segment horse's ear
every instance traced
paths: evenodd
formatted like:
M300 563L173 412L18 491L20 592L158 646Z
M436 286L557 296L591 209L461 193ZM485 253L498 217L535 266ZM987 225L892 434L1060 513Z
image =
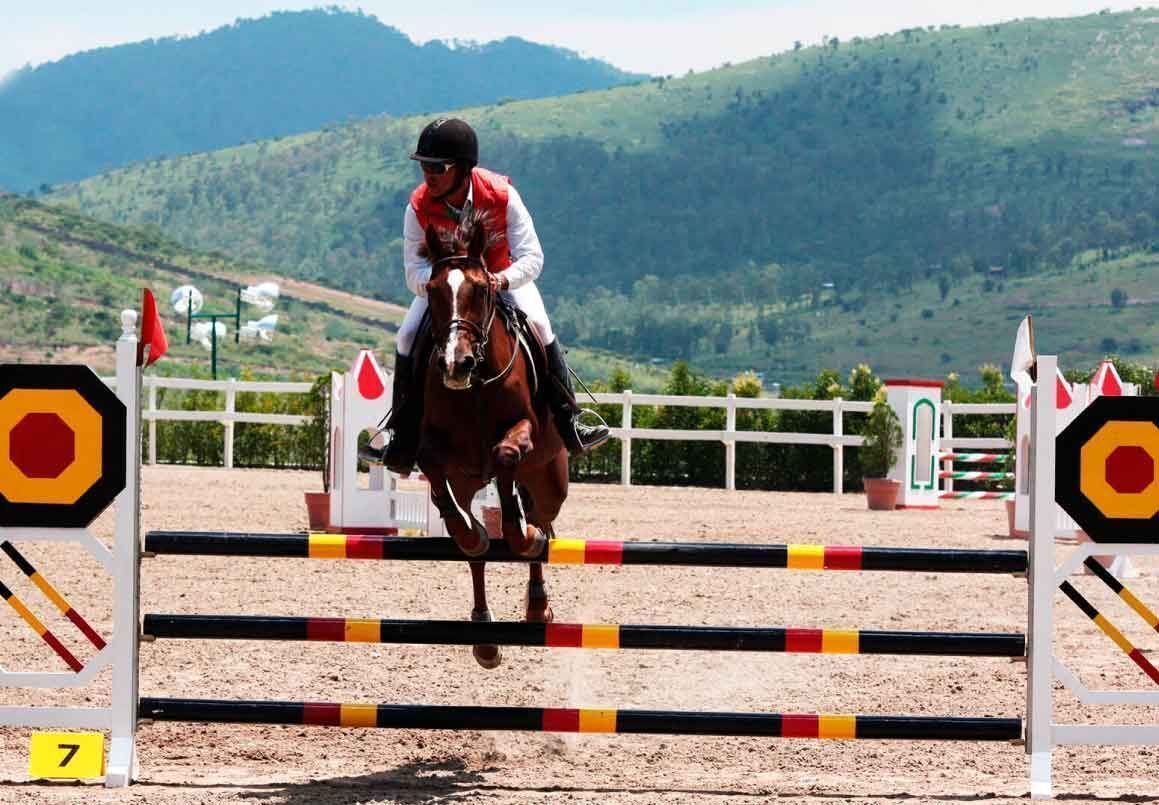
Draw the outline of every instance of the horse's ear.
M481 259L486 247L487 238L484 226L481 221L477 221L474 226L468 246L468 256L473 261Z
M428 260L433 263L442 258L444 249L442 242L437 230L432 223L426 227L425 234L425 243Z

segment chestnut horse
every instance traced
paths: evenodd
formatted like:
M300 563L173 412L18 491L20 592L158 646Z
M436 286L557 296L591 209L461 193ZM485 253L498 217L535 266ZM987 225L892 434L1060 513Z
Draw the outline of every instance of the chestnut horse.
M503 312L482 257L488 244L485 217L467 210L456 230L442 234L433 227L427 227L425 253L433 267L427 289L433 345L424 386L425 399L417 463L430 482L431 496L458 548L469 557L480 557L490 548L487 531L470 512L471 499L494 476L501 504L503 537L511 552L523 558L541 557L568 489L568 455L542 395L534 395L534 377L547 378L531 364L518 343L511 314ZM548 601L541 562L531 562L525 618L530 622L550 622L553 616ZM470 561L474 592L473 622L491 622L485 594L484 561ZM474 655L481 666L494 669L501 661L500 649L493 645L474 646Z

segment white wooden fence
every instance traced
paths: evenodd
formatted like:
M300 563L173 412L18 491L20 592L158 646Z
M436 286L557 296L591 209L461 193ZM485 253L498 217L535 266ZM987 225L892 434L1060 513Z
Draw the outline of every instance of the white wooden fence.
M631 453L633 440L700 441L722 442L725 447L725 477L727 490L735 489L736 444L741 443L829 446L833 453L833 493L843 493L844 448L861 446L862 436L844 434L845 413L867 414L873 403L843 400L803 400L799 399L698 396L676 396L634 393L629 390L621 393L598 393L594 395L599 404L621 405L623 426L611 428L612 436L621 441L621 484L631 486ZM144 379L146 398L143 417L147 424L147 463L156 464L156 422L161 421L186 421L219 422L224 426L224 466L231 469L234 464L234 431L236 423L278 424L291 426L306 424L310 418L302 415L253 413L236 411L236 395L245 392L260 392L281 394L301 394L310 391L311 383L238 381L233 379L217 381L183 379L149 376ZM633 406L670 406L724 408L726 417L723 430L681 430L632 427ZM737 410L772 410L830 412L833 426L829 433L799 433L737 430ZM1015 404L960 404L942 402L942 450L1009 450L1010 444L1002 438L953 438L953 417L957 415L1008 415L1015 412ZM222 392L225 396L224 410L198 411L157 409L157 390L162 388Z

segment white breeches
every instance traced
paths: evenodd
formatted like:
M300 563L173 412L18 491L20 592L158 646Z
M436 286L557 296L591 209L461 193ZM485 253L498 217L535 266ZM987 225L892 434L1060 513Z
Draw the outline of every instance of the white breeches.
M551 344L555 338L542 298L533 281L516 289L502 292L501 296L515 307L525 313L530 323L545 346ZM415 296L396 336L396 349L399 354L409 357L422 320L428 306L426 298Z

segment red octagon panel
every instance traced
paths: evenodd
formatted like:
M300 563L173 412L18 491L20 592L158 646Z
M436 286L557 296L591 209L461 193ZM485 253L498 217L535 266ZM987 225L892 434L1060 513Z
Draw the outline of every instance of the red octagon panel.
M10 440L10 459L28 478L56 478L75 461L75 440L73 430L55 413L34 412L28 414L12 428Z
M1155 464L1150 454L1143 448L1137 445L1124 445L1114 449L1106 460L1106 479L1110 486L1119 494L1134 494L1144 491L1155 479Z

